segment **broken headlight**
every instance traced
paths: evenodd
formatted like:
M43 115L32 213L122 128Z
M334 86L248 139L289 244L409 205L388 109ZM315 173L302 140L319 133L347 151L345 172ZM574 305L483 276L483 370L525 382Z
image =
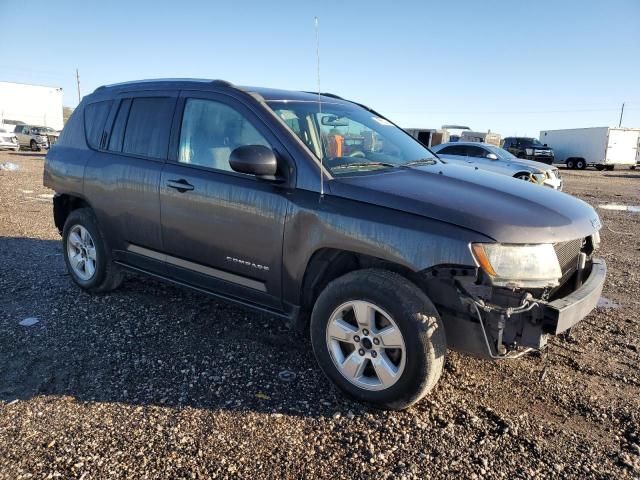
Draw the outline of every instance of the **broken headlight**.
M511 288L543 288L557 286L562 275L560 264L552 244L522 245L491 243L473 243L470 248L477 263L490 278L493 285Z

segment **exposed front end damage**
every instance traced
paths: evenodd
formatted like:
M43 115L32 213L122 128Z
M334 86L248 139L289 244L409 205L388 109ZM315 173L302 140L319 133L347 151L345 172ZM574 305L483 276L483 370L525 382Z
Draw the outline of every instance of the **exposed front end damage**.
M596 233L587 239L553 245L562 271L562 276L555 287L539 288L510 288L492 285L490 277L480 268L437 267L426 272L425 284L427 291L438 307L444 320L448 343L451 348L482 358L515 358L532 350L542 350L546 345L549 336L564 333L579 322L595 308L600 297L606 276L606 265L604 261L591 256L595 248Z

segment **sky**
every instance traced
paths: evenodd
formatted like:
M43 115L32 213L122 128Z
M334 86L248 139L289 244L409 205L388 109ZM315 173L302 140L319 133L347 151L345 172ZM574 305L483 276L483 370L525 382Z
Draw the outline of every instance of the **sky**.
M79 71L81 94L88 94L100 85L146 78L221 78L237 84L300 90L317 90L318 82L314 17L319 18L320 89L368 105L405 128L439 128L444 124L463 124L477 131L494 131L502 134L538 136L539 130L618 125L621 103L626 102L623 126L640 128L640 0L581 1L426 1L331 1L152 1L142 0L28 1L0 0L0 42L3 54L0 63L0 80L64 87L64 105L77 106L76 67Z

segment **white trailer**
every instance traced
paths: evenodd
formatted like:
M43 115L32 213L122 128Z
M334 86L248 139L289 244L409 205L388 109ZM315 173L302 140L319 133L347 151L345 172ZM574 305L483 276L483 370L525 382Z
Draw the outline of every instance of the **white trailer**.
M15 126L15 121L22 122L29 125L50 127L60 131L63 127L63 88L6 82L0 82L0 125L5 123L5 119L11 121L11 129Z
M553 149L556 163L565 163L568 168L584 169L591 164L600 170L612 170L617 166L631 166L635 165L640 143L640 128L596 127L591 128L584 128L540 131L540 142L547 145Z

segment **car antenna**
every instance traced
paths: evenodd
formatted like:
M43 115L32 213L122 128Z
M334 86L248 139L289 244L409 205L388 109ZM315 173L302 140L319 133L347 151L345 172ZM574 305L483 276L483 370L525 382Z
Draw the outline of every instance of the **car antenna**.
M318 18L316 15L315 20L316 48L317 66L317 77L318 99L318 106L319 118L321 118L322 111L321 102L321 95L320 72L320 64L319 41L319 25ZM323 152L320 152L320 163L321 167L320 172L320 198L322 199L324 195L323 180L324 175L323 170ZM319 133L321 136L322 134L320 131Z

